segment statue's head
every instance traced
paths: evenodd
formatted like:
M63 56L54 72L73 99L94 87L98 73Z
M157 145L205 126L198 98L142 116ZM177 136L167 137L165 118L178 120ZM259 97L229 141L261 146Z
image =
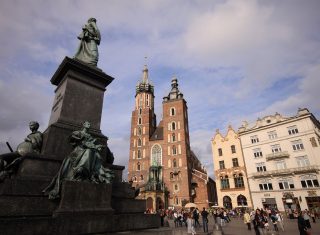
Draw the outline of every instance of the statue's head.
M96 19L94 18L89 18L88 21L88 23L93 22L97 23L96 22Z
M39 123L35 121L32 121L29 123L29 127L31 131L38 130L39 126Z
M84 121L83 123L83 127L89 129L91 126L90 122L88 121Z

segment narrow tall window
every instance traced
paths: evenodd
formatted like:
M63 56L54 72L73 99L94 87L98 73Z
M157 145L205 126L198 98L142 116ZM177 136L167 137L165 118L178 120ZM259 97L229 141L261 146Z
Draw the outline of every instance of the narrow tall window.
M137 154L137 159L141 159L141 151L142 150L138 149Z
M218 155L221 156L223 155L222 150L220 147L218 150Z
M235 145L231 145L231 153L236 153L236 150Z
M138 147L142 146L142 141L140 137L138 140Z
M219 161L219 165L220 169L225 169L225 166L224 161Z
M142 123L142 118L140 116L138 119L138 124L141 125Z
M175 142L176 141L176 137L174 132L172 135L172 142Z
M238 159L237 158L233 158L232 160L233 164L233 167L239 167Z
M170 108L170 116L175 116L175 108Z
M172 130L176 130L176 123L174 122L172 122L171 126L172 125L171 131Z
M177 149L175 145L173 145L172 148L172 154L175 155L177 154Z
M176 159L173 159L173 167L177 167L177 163Z
M140 171L141 169L141 165L138 161L137 166L137 171Z

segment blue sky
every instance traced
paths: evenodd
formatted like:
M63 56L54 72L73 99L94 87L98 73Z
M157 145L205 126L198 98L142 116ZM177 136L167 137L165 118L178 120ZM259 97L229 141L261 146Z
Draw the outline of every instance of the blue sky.
M130 117L134 106L135 85L142 75L143 64L147 63L149 70L149 76L155 87L155 106L159 123L161 117L161 104L163 96L169 94L171 77L176 76L179 81L179 86L188 104L191 147L213 176L210 140L218 127L224 133L230 123L236 130L244 119L252 123L258 118L278 112L286 116L292 116L296 114L298 107L306 107L319 118L320 110L319 96L320 80L320 16L318 12L320 8L320 2L316 0L272 0L268 1L250 0L203 0L199 1L177 0L153 0L63 1L44 1L2 0L0 6L0 142L9 141L14 148L28 132L27 124L31 120L39 120L43 132L47 126L54 95L54 89L49 80L65 56L73 57L79 42L77 37L88 18L95 17L103 38L99 47L100 59L97 66L116 79L108 87L105 95L101 130L109 137L109 146L116 156L115 164L127 165L129 149ZM2 144L0 151L6 150Z

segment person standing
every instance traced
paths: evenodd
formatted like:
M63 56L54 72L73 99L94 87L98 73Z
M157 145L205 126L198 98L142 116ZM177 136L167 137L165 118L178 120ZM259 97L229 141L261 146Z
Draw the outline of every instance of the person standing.
M208 232L208 213L205 208L204 206L203 209L201 213L203 225L203 230L204 232Z
M200 228L199 217L199 212L197 207L196 210L195 208L193 212L193 216L195 223L195 229L197 226L197 224Z
M247 226L248 230L251 230L251 221L250 216L248 212L249 211L245 211L243 218L244 218L244 222Z
M301 235L307 235L307 228L305 220L302 214L302 212L299 212L298 219L298 227L300 234Z

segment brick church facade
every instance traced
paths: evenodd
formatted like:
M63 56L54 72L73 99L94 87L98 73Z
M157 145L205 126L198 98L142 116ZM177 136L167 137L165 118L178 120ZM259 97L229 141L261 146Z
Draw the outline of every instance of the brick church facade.
M183 206L188 202L194 202L200 207L209 207L209 204L217 201L216 196L215 182L209 178L206 171L196 156L190 148L187 104L178 88L178 82L175 77L171 83L171 90L169 94L163 98L163 117L157 126L157 122L154 107L154 87L150 82L148 76L148 68L145 66L142 79L136 87L135 103L135 107L132 113L130 140L130 151L128 180L132 182L133 186L140 190L138 198L146 199L146 208L152 210L163 208L173 207L178 208Z

